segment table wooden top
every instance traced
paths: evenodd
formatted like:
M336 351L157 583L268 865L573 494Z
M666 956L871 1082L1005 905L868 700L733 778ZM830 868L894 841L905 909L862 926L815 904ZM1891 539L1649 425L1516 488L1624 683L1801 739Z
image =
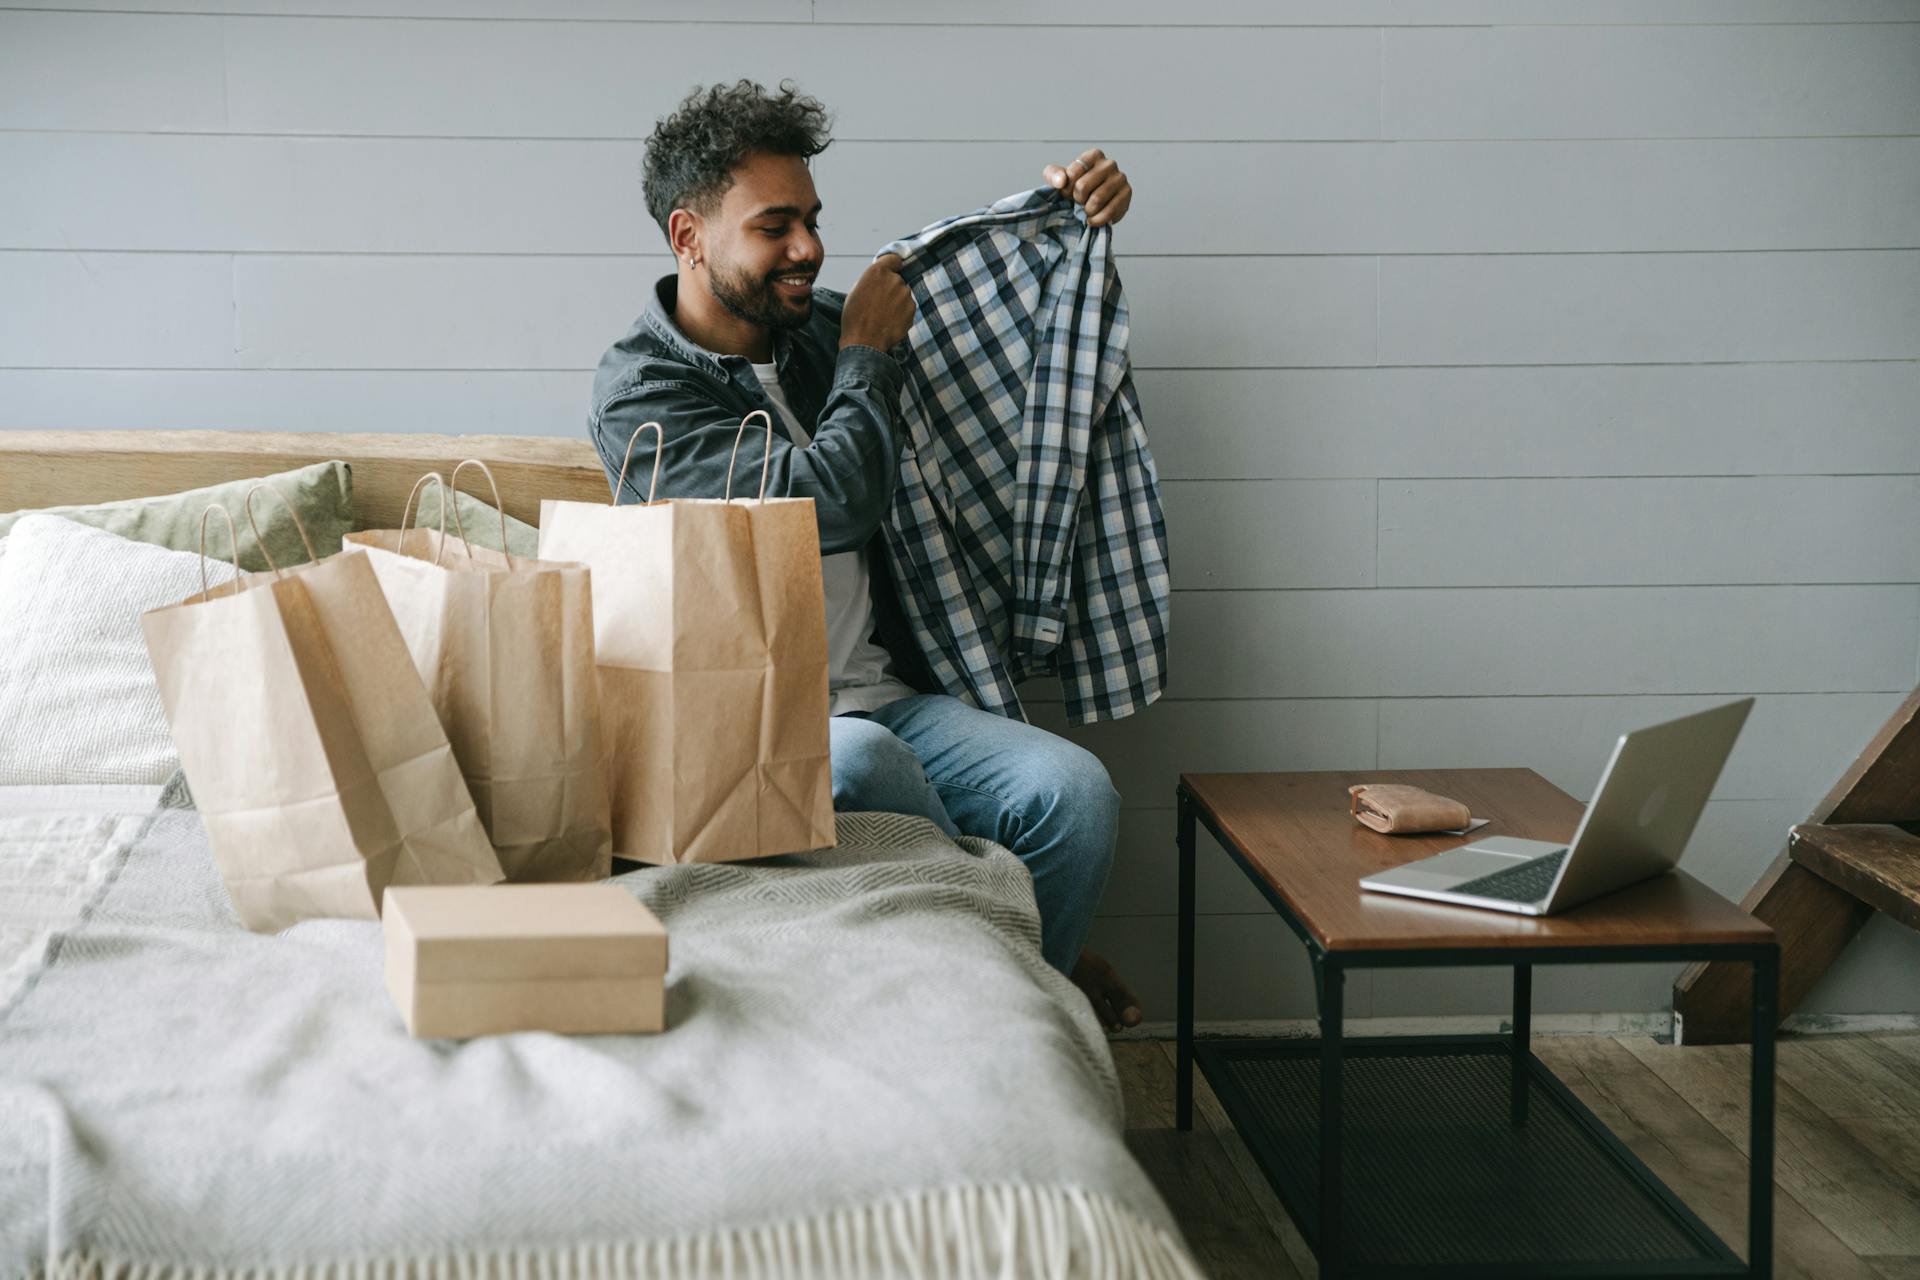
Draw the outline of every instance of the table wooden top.
M1581 816L1583 805L1528 769L1458 769L1454 770L1285 773L1182 774L1181 782L1210 823L1233 844L1314 938L1328 951L1382 951L1406 949L1553 948L1770 943L1773 930L1683 871L1663 875L1550 917L1533 917L1361 891L1357 882L1366 875L1495 835L1569 842ZM1386 836L1360 825L1349 813L1348 786L1366 783L1408 783L1460 800L1489 824L1466 836Z

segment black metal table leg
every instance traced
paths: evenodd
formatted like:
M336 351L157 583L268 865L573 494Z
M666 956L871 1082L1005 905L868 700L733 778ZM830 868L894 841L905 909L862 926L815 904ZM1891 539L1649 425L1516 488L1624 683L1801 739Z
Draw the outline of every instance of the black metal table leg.
M1342 1052L1344 971L1339 962L1326 955L1315 956L1321 1027L1319 1138L1320 1152L1319 1225L1317 1251L1321 1280L1339 1276L1343 1270L1342 1231Z
M1192 802L1182 787L1177 792L1177 841L1179 854L1177 991L1176 1128L1184 1132L1192 1129L1194 1011L1193 1006L1194 964L1196 829Z
M1511 1123L1517 1127L1525 1124L1527 1116L1528 1102L1527 1061L1530 1054L1531 964L1516 964L1513 968L1513 1000L1512 1023L1513 1054L1511 1092Z
M1752 1013L1749 1222L1748 1268L1750 1277L1770 1277L1772 1273L1772 1232L1775 1084L1774 1073L1775 1030L1778 1019L1778 947L1764 949L1753 962Z

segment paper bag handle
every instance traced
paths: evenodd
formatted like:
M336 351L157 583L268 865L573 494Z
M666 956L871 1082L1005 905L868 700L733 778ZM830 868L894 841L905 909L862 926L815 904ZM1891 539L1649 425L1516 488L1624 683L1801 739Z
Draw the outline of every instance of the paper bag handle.
M405 503L396 533L395 554L404 554L404 535L408 531L414 511L414 504L426 484L431 481L441 486L442 496L436 553L432 563L437 565L444 550L446 517L449 504L445 496L447 485L438 473L430 471L419 478L411 490ZM457 525L458 515L456 508L455 514Z
M446 517L451 506L457 535L461 539L468 558L472 559L472 549L461 524L456 495L447 481L436 472L429 471L421 476L410 493L402 514L400 529L396 536L396 553L402 552L411 511L415 497L430 480L437 484L441 491L440 521L433 565L439 566L444 555L446 540Z
M507 519L496 480L487 463L477 458L469 458L456 465L448 482L457 530L461 521L457 505L459 473L468 466L478 467L488 480L500 522L501 548L509 572L513 566L513 558L508 548ZM460 532L463 543L467 544L467 554L471 559L471 548L461 528Z
M206 572L205 538L208 518L217 511L225 520L229 531L230 549L233 555L235 574L231 580L232 590L230 594L238 594L240 589L240 568L238 562L237 534L235 525L230 513L224 506L214 502L204 510L199 526L199 566L203 600L210 597L210 589Z
M440 483L444 490L444 482L438 473L429 471L419 478L410 491L404 504L396 533L402 536L409 529L414 513L415 503L425 485L430 481ZM443 501L440 526L440 531L444 536L445 512ZM396 538L396 552L400 549L403 540Z
M265 542L258 529L252 502L256 493L265 491L282 503L296 527L310 562L318 563L319 559L302 521L290 501L276 489L267 484L255 484L247 491L244 504L247 517L260 552L277 578L281 576L281 570L267 550Z
M763 503L769 474L773 433L773 418L766 410L754 410L743 418L730 456L725 495L725 500L730 501L734 467L746 427L755 415L766 419L767 435L759 494L755 501Z
M621 471L614 490L614 504L618 505L635 445L641 433L650 428L656 432L656 452L652 476L644 505L652 505L657 488L664 446L664 433L660 423L655 421L641 424L633 433L627 447Z

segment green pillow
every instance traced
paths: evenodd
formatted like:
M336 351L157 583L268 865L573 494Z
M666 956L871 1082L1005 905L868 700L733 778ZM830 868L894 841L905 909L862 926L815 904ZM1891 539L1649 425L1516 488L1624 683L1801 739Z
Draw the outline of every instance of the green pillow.
M490 504L462 489L455 506L460 528L473 546L501 551L501 513ZM505 519L507 544L505 550L516 557L535 558L538 553L538 528L509 515ZM421 496L412 524L417 527L438 529L440 516L440 495L437 486L429 486ZM455 536L455 522L450 514L447 527L448 537Z
M254 480L241 480L168 495L101 504L47 508L43 512L109 531L130 540L183 551L198 550L201 515L212 503L226 507L234 519L240 542L239 567L256 572L269 568L247 524L244 506L247 491L255 484L268 484L296 510L318 556L334 555L341 549L343 536L353 528L352 484L348 465L336 460ZM307 555L286 505L262 495L254 500L254 515L267 550L282 568L306 562ZM206 551L210 557L232 561L223 520L209 521ZM0 514L0 539L21 516L34 512L20 511Z

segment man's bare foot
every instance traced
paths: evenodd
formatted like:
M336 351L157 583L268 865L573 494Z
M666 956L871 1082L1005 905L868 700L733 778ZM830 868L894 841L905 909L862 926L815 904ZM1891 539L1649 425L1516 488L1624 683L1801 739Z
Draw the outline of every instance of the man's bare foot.
M1142 1021L1143 1013L1140 1001L1106 958L1084 948L1071 973L1071 979L1086 995L1103 1027L1110 1032L1137 1026Z

